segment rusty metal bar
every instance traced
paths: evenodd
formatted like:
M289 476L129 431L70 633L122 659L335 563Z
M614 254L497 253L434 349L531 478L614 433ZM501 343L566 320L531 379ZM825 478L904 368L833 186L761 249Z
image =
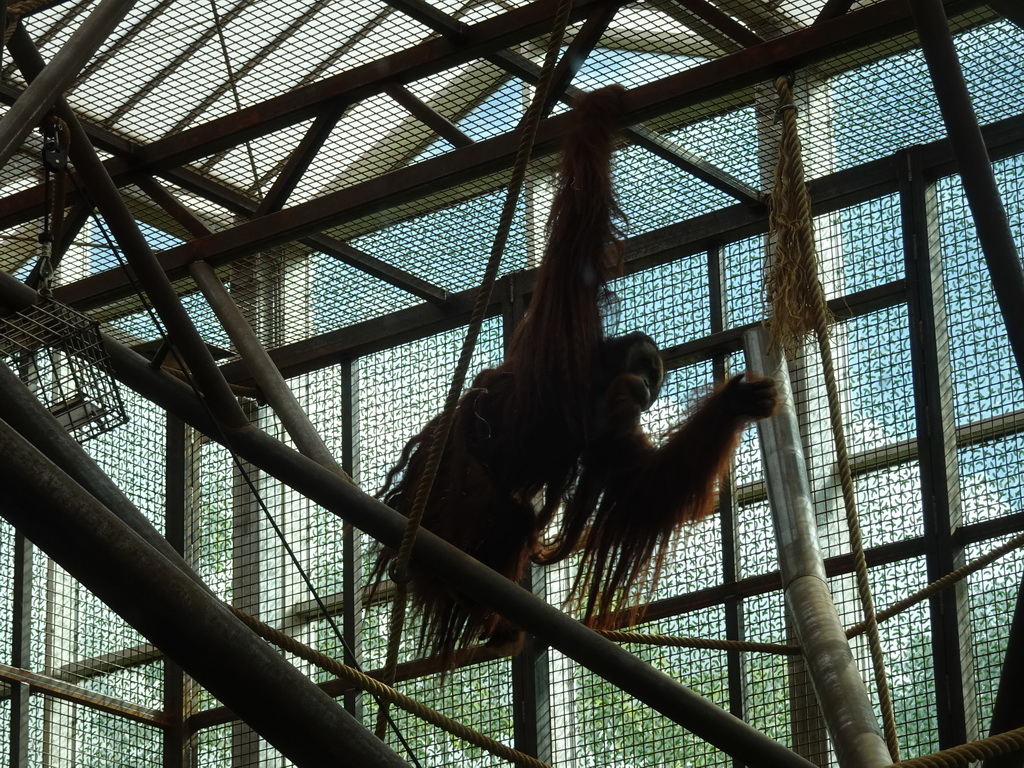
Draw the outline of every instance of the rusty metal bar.
M839 17L849 12L855 1L856 0L827 0L827 1L815 19L815 24Z
M542 114L546 116L563 97L582 65L598 43L625 0L613 0L593 11L581 28L573 37L564 54L555 67L548 94L542 107ZM505 59L499 55L493 59L503 67Z
M0 420L0 440L5 481L0 488L0 514L41 548L87 588L183 667L187 673L233 710L288 758L302 766L403 766L407 765L275 650L243 625L224 604L152 547L49 460L4 421Z
M321 234L315 234L300 240L306 246L332 257L398 288L434 304L443 305L449 296L445 290L354 248L334 238ZM191 233L194 237L201 237L210 233L209 229L175 197L151 176L138 176L134 182L156 203ZM256 209L247 199L243 201L233 197L230 190L210 181L204 181L200 194L216 203L250 218L256 217ZM184 174L190 178L178 180L187 185L191 176Z
M163 728L170 725L169 718L164 712L139 705L81 687L60 679L18 667L0 664L0 679L14 687L24 686L34 691L44 693L65 700L142 723Z
M344 109L327 109L323 114L318 115L297 145L286 160L271 187L257 207L253 215L254 218L282 208L298 184L302 177L344 113Z
M1024 376L1024 272L984 141L963 75L941 0L910 0L909 4L918 32L922 50L927 64L980 243L1006 327L1008 337L1020 374Z
M143 285L175 344L185 358L200 388L220 417L228 423L244 423L245 417L204 342L183 307L177 294L119 193L74 113L62 98L56 104L58 113L68 125L71 136L71 154L77 168L89 184L90 191L117 241L124 251L138 279ZM11 54L28 81L34 81L44 67L43 61L26 31L19 26L8 44Z
M384 86L383 90L388 96L405 109L413 116L455 147L465 147L474 143L472 139L446 118L434 110L401 85L396 83L389 83Z
M458 43L466 39L470 28L464 23L435 8L429 3L424 0L384 0L388 5L422 24L426 27L440 33L453 42Z
M744 335L749 367L754 373L773 378L779 388L780 400L775 415L758 423L769 499L774 524L784 591L788 612L812 680L813 685L841 767L846 768L880 768L892 763L865 686L828 588L822 555L819 547L817 525L787 368L784 359L768 353L764 329L755 329Z
M706 0L673 0L678 4L692 13L715 29L744 47L749 47L763 43L763 38Z
M28 85L14 104L0 121L0 169L20 149L25 139L72 83L89 60L133 6L135 0L102 0L95 10L85 19L51 60ZM19 23L18 29L27 36Z
M202 261L191 264L190 272L229 336L251 374L300 451L324 467L334 472L347 481L352 482L351 478L341 467L323 441L249 324L211 267Z
M761 203L763 196L757 189L681 146L670 138L657 133L643 126L632 126L624 130L624 134L638 145L687 172L691 175L745 203L755 205Z

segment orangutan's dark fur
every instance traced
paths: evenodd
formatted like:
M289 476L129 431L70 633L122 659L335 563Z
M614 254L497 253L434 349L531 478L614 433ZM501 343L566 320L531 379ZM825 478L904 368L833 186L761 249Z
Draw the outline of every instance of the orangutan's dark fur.
M773 382L737 375L713 393L656 449L639 426L639 415L655 401L665 368L655 343L642 332L605 339L599 303L607 281L621 272L623 255L615 220L621 216L611 184L610 160L623 91L617 85L584 96L576 107L566 141L549 226L549 240L527 316L516 331L504 363L480 373L459 403L442 464L422 521L426 527L515 582L522 578L527 562L554 563L582 548L582 562L574 591L584 608L584 620L594 626L607 625L614 611L635 604L636 597L656 579L672 533L683 524L704 518L712 511L717 481L726 469L742 429L751 420L769 415L775 404ZM416 569L410 591L424 618L423 638L428 648L450 660L454 651L479 639L508 644L521 634L486 606L462 597L428 573ZM437 423L437 417L407 444L381 492L385 502L404 515L410 512ZM396 553L384 548L376 561L375 576L383 576ZM547 543L540 537L564 505Z

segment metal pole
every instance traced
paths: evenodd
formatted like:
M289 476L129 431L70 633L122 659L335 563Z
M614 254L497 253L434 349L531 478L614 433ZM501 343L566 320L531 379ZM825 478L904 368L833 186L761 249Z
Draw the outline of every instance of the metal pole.
M12 643L10 660L12 666L26 670L32 669L32 617L33 561L34 546L21 532L15 532L14 569L12 584L12 624L11 629ZM27 768L30 764L31 747L32 743L31 724L32 703L30 686L23 682L10 682L9 768Z
M31 130L37 126L45 114L74 81L89 60L117 26L134 4L134 0L103 0L71 36L49 63L42 68L37 77L33 79L0 121L0 168L19 150ZM19 23L18 30L27 37L26 33Z
M1020 373L1024 375L1024 273L990 160L964 79L941 0L910 0L910 6L925 58L981 246L1005 323L1010 344Z
M246 418L211 354L183 307L175 290L123 200L74 113L62 98L56 102L57 113L68 123L71 134L71 155L77 169L89 183L89 192L98 206L118 243L122 248L134 272L166 326L171 339L185 358L203 395L209 399L220 420L236 425L246 423ZM43 70L43 61L25 30L19 27L8 44L11 54L27 80L34 82Z
M163 556L77 484L5 422L0 420L3 482L0 486L0 514L159 648L292 761L303 766L403 766L407 765L275 650L243 625L228 608Z
M900 201L913 387L915 424L920 478L922 531L924 536L927 582L932 582L966 564L964 546L957 534L964 522L957 443L957 431L945 281L939 244L935 185L923 173L920 149L912 148L899 154ZM975 674L971 652L972 646L969 595L966 582L960 582L932 597L929 602L931 655L935 681L935 724L939 750L978 739Z
M1024 694L1021 690L1021 680L1024 680L1024 581L1022 581L1018 592L1015 610L1013 616L997 693L993 709L990 736L1024 726ZM1022 768L1024 764L1024 752L1018 751L1010 754L986 759L982 768Z
M812 764L650 666L472 558L429 531L421 530L417 535L413 561L438 575L456 590L489 605L528 631L641 701L752 768L812 768ZM219 441L231 446L245 459L387 545L397 547L405 530L406 518L260 430L250 427L228 428L215 424L185 384L149 366L143 358L110 339L106 340L117 377L136 391Z
M249 371L300 451L321 465L335 472L344 479L351 482L349 475L343 470L327 447L271 358L211 266L205 262L199 261L190 265L190 273L225 329Z
M874 768L891 765L892 761L827 585L824 563L819 546L814 508L786 364L776 355L768 355L764 330L756 329L744 335L749 368L753 373L774 378L780 391L779 404L772 418L758 422L769 500L774 523L786 603L827 726L836 750L839 765L845 768Z

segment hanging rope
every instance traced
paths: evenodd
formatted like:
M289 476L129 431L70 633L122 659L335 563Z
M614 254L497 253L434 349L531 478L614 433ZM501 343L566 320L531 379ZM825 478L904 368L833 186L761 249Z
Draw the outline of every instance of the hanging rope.
M444 451L457 404L461 395L469 366L486 313L512 223L521 188L524 181L539 124L543 116L543 110L572 8L572 0L559 0L553 31L549 37L544 61L531 103L522 121L522 133L495 238L481 285L477 294L466 336L441 416L431 442L424 477L417 490L401 544L394 562L391 575L396 584L383 680L390 685L394 680L408 597L409 565L414 541L422 519ZM379 738L383 738L386 728L387 707L383 705L378 713L376 732Z
M465 741L524 768L551 768L547 764L531 756L511 748L452 719L401 693L377 679L369 676L335 659L305 645L289 635L264 623L259 619L233 606L227 605L231 612L261 637L282 649L334 675L349 685L372 694L380 699L390 702L421 719L452 734Z
M899 762L899 744L871 592L842 417L841 406L828 331L832 321L818 274L810 199L805 180L791 78L783 76L774 81L780 100L776 115L782 126L775 183L769 203L770 240L775 244L765 288L772 314L767 322L772 347L778 346L790 356L798 350L810 332L816 339L822 364L837 463L854 561L857 587L865 618L865 626L879 699L886 742L893 761Z

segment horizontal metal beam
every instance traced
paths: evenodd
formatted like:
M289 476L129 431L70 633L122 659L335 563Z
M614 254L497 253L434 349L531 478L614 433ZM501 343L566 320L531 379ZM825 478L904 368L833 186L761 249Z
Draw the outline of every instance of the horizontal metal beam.
M717 30L744 47L750 47L764 42L763 38L706 0L674 0L674 1Z
M457 327L467 322L473 295L472 290L450 295L446 308L419 305L277 348L270 354L286 378ZM635 272L725 243L733 242L767 232L767 212L744 205L735 205L627 240L627 272ZM810 181L814 215L833 211L897 191L899 183L898 166L893 155ZM1002 120L983 129L992 157L1005 157L1024 150L1024 116ZM831 304L838 317L848 315L847 300L866 311L885 307L904 300L902 284L892 283ZM705 360L709 349L740 350L742 329L730 329L714 338L699 341L665 352L681 360L694 355ZM948 142L943 139L920 147L925 174L932 178L954 172L953 158ZM239 384L248 378L239 363L229 363L222 367L228 380ZM521 285L531 285L533 270L516 275Z
M216 265L242 258L266 248L318 233L344 222L359 218L510 167L517 151L519 137L513 132L447 153L260 218L165 251L159 259L171 276L179 274L194 260L204 259ZM623 124L632 124L697 103L711 97L751 86L783 70L809 65L911 28L911 17L903 0L887 0L836 20L799 31L626 92ZM93 307L121 298L129 288L126 277L116 269L86 279L64 289L63 300L76 306ZM569 119L565 114L544 119L539 129L533 155L553 154ZM140 153L142 167L160 165L147 159L156 143ZM979 0L961 0L964 5L976 4Z
M247 140L266 135L315 116L325 106L351 104L380 93L388 82L408 83L550 32L556 8L546 0L538 0L530 4L467 27L464 35L455 42L443 37L431 39L394 54L296 89L160 140L144 147L138 158L141 167L151 172L178 166L235 146ZM573 0L572 20L579 20L605 0Z
M166 728L172 724L171 716L167 713L142 706L84 688L56 678L0 663L0 680L8 683L28 685L33 691L138 722L162 728Z

